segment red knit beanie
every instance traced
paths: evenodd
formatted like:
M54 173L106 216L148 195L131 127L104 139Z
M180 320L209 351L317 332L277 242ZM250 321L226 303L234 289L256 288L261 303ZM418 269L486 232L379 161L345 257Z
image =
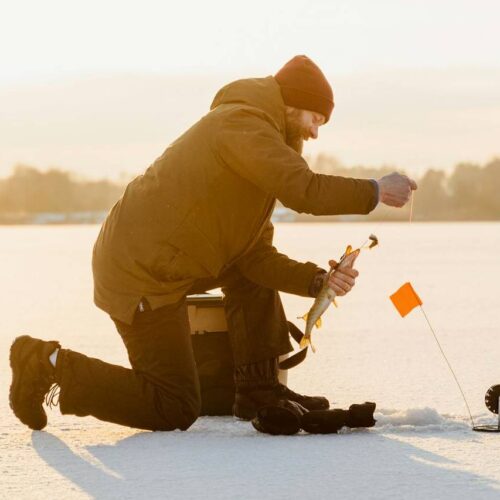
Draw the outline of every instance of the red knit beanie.
M315 63L305 55L297 55L289 61L276 73L275 78L280 86L283 99L286 105L301 109L313 111L323 114L328 122L334 106L333 92L331 87L323 73Z

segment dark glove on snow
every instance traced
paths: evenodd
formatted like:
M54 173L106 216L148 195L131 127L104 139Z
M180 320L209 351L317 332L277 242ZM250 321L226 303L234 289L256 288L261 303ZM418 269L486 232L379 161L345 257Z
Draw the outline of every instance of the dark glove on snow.
M282 401L280 405L266 406L259 409L256 417L252 421L254 428L261 432L277 435L289 435L296 434L301 428L307 432L314 434L327 434L336 433L344 426L354 428L374 426L376 421L372 418L377 404L370 402L366 402L362 404L352 404L348 410L339 409L308 411L300 405L291 401Z
M276 435L290 435L298 433L301 427L301 416L307 413L306 409L298 403L288 400L281 400L275 405L263 406L257 410L257 416L252 420L252 424L255 429L261 432Z

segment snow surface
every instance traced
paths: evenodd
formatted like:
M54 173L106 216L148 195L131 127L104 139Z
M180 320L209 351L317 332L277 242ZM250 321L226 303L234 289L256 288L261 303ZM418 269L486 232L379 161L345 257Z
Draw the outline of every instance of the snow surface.
M498 297L500 224L388 224L278 225L276 235L278 249L296 258L326 264L328 257L339 257L346 243L361 244L372 231L380 238L380 248L360 256L357 267L361 273L354 291L325 313L323 328L314 334L318 352L288 374L291 389L328 396L334 407L346 408L351 403L372 400L378 403L376 428L368 430L343 430L339 435L274 437L257 433L250 424L227 417L200 418L187 432L153 433L126 428L92 419L63 416L56 410L49 411L49 424L43 432L32 432L18 422L9 409L7 399L10 376L7 353L14 336L24 333L60 341L63 345L110 362L127 365L126 352L109 319L91 304L90 251L98 226L0 228L0 274L3 282L0 348L0 498L331 498L500 498L500 434L472 433L465 406L419 310L402 320L386 297L409 279L422 298L426 312L464 388L476 423L493 423L497 420L484 407L484 393L489 386L500 382L500 301ZM302 315L310 305L309 299L282 295L289 318Z

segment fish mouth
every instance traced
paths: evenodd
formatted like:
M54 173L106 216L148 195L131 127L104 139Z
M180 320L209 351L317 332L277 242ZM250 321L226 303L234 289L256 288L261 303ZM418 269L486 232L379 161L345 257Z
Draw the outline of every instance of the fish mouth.
M360 252L360 249L356 249L344 254L346 255L342 258L341 263L345 266L352 266L352 265L358 256Z

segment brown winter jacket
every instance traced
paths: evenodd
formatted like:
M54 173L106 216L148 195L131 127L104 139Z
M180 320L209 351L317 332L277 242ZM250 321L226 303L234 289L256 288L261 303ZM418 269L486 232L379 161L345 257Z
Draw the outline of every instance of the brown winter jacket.
M278 252L272 245L273 229L270 219L276 199L295 211L323 215L369 213L376 205L376 186L370 181L317 174L312 172L303 158L285 143L285 107L278 84L272 77L234 81L220 90L213 101L210 112L168 147L164 153L145 172L130 183L121 199L112 209L102 228L94 248L93 265L96 305L121 321L130 323L141 297L146 297L153 309L180 300L197 278L214 277L234 265L249 279L267 287L308 297L308 288L318 268L314 263L299 263Z

